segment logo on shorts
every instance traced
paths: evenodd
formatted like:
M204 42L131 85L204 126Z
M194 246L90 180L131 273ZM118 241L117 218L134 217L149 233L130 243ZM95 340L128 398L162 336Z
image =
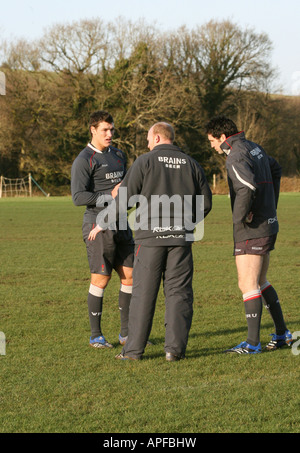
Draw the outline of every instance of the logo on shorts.
M278 221L277 218L277 216L273 217L275 218L269 218L268 220L268 224L272 224Z
M252 250L263 250L263 247L257 247L253 246L252 248L251 246Z

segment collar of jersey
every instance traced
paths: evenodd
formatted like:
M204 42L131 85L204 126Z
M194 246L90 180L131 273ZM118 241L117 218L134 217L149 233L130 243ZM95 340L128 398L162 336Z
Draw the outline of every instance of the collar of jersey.
M103 151L99 150L90 143L89 142L87 146L89 147L94 151L98 153L103 153ZM110 152L110 148L108 148L106 152Z
M241 131L236 134L230 136L226 138L226 140L222 143L220 147L226 155L229 155L232 149L232 144L238 140L245 140L245 136L244 131Z

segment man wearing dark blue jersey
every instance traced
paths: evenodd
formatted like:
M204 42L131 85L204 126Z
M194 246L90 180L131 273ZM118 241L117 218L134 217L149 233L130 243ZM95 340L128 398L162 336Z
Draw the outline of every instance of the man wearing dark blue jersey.
M290 345L292 341L292 336L285 324L277 293L274 288L267 280L267 275L270 259L270 252L274 247L278 231L277 206L280 188L281 168L275 159L267 155L261 146L246 139L243 131L238 131L237 127L233 121L223 116L213 118L207 125L206 130L211 146L220 154L226 154L226 166L231 202L233 226L234 252L238 276L238 283L243 296L248 328L248 335L247 340L226 351L241 354L253 354L261 352L260 333L260 326L263 300L272 317L276 331L272 336L272 340L266 346L266 350L274 350L286 345Z
M86 246L91 275L91 279L88 296L88 306L91 331L90 345L95 348L112 348L111 344L106 341L101 329L101 320L104 291L111 277L114 268L120 277L119 305L121 320L121 331L119 337L120 344L124 344L127 336L129 307L132 290L132 275L134 243L132 233L129 227L125 230L114 229L101 232L93 242L88 241L89 232L95 227L97 214L109 204L116 195L120 184L126 173L126 157L124 153L111 145L114 132L114 124L112 116L106 111L97 111L91 114L89 126L91 135L91 141L79 154L73 163L71 173L71 189L73 202L77 206L86 206L82 225L83 237Z

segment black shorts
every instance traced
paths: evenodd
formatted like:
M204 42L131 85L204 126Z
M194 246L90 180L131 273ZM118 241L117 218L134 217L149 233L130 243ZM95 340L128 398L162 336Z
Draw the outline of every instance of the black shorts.
M267 237L250 239L245 241L234 243L234 250L233 254L234 256L246 254L257 255L266 255L275 248L275 244L277 236L277 234Z
M88 261L91 273L106 275L111 275L113 269L120 265L126 267L133 268L134 254L134 242L131 229L129 227L125 230L116 231L107 229L99 232L94 241L89 241L88 238L90 232L95 226L95 224L89 223L83 223L82 229L83 235L83 239L86 245Z

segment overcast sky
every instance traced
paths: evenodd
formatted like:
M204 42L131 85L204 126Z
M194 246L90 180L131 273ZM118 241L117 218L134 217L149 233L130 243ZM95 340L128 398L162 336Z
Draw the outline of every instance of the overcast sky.
M0 0L0 42L4 39L10 41L21 38L32 40L41 37L46 29L57 23L69 23L81 19L92 19L98 17L102 19L104 23L112 21L119 16L135 21L143 17L149 24L153 23L165 30L175 29L183 25L192 28L197 25L204 24L212 19L219 20L230 20L243 28L247 26L253 28L259 33L266 32L273 44L272 63L279 71L278 85L282 88L281 92L287 94L300 95L300 0L148 0L114 0L110 2L101 0L92 1L72 0Z

